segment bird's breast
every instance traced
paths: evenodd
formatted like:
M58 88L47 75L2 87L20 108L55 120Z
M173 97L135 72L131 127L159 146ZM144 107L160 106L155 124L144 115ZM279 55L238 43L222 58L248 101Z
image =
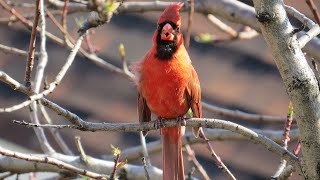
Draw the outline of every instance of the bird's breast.
M140 89L143 95L146 100L148 105L152 112L161 117L166 118L173 118L184 115L188 111L189 107L185 95L185 90L190 76L189 67L190 62L185 62L177 60L163 61L157 59L147 60L144 64L142 82L141 80Z

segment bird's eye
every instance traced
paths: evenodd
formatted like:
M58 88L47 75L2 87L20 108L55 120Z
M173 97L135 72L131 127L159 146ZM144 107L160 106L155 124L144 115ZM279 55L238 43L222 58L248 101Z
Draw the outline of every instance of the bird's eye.
M176 31L179 32L180 30L179 26L178 28L177 26Z

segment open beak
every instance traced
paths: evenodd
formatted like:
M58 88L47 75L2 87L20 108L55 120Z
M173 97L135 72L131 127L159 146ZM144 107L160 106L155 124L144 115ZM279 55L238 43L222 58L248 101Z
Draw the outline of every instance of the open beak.
M174 31L172 27L169 23L168 23L164 25L162 29L161 36L161 40L165 40L172 41L174 40L174 36L173 31Z

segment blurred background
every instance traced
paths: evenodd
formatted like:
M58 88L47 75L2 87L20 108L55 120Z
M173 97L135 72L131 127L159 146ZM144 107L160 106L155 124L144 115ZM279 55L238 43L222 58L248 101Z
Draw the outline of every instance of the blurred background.
M251 40L240 40L215 43L199 43L193 39L201 33L211 33L215 39L225 39L229 36L218 30L202 14L195 14L193 22L189 53L200 79L202 90L203 100L212 104L231 109L253 113L283 116L287 115L289 102L287 94L270 52L261 35ZM83 57L78 55L62 82L53 93L49 95L48 99L73 112L85 120L95 122L138 122L137 107L137 92L133 83L121 76L102 69ZM152 38L160 12L148 12L139 14L119 14L114 16L110 22L91 31L90 37L92 44L96 47L98 56L121 68L121 62L118 52L119 43L123 43L126 50L126 59L131 63L142 58L151 46ZM212 144L216 152L238 179L250 180L257 179L269 179L274 173L280 161L280 157L270 152L260 145L247 141L213 141ZM84 132L68 129L59 130L73 151L77 153L74 141L74 136L80 136L85 150L90 156L99 157L111 153L110 144L123 149L139 145L139 133L95 132ZM32 128L27 128L13 124L11 120L30 121L28 107L15 112L0 114L0 138L14 143L36 152L41 152L39 144ZM18 22L11 24L1 22L0 27L0 44L28 50L30 35L30 31ZM47 45L49 60L45 75L47 82L51 82L65 62L70 51L48 40ZM1 53L0 70L5 72L20 82L23 82L27 58ZM212 179L222 180L226 178L214 163L204 144L191 145L196 153L198 159ZM4 83L0 83L0 107L8 107L26 100L27 96L13 90ZM250 123L242 120L232 119L227 119L250 128L271 129L278 130L283 129L283 124L279 125ZM73 37L77 37L77 28L76 19L87 17L88 13L78 13L68 16L68 31ZM305 13L309 17L313 17L305 2L300 0L287 0L286 3ZM62 38L61 33L47 17L47 30ZM151 155L152 164L161 168L161 153ZM48 110L55 124L62 124L67 121ZM152 131L147 137L148 142L159 139L159 131ZM184 34L187 26L187 13L182 13L183 25ZM214 118L225 118L206 111L203 117ZM30 8L16 8L18 12L25 13L35 12ZM0 17L5 18L11 15L0 8ZM190 171L192 163L185 160L186 172ZM235 24L224 21L236 29L241 29L242 25ZM56 149L59 149L48 133L47 133L50 140ZM141 165L140 160L128 163ZM30 0L24 1L12 0L12 2L34 2ZM291 179L301 179L296 173ZM292 149L296 142L292 142L288 148ZM252 1L244 0L245 3L252 5ZM201 177L196 171L196 176ZM87 49L86 44L82 46ZM56 16L59 21L60 16Z

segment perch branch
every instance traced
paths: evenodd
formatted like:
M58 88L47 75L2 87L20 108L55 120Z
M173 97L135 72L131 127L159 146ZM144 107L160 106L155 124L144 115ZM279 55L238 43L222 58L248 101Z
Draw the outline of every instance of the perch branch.
M242 135L247 138L257 143L264 145L270 151L275 153L279 155L285 159L296 168L300 169L299 166L297 157L270 139L251 130L245 127L235 123L223 120L216 119L200 118L192 118L182 122L178 122L175 120L166 120L163 124L164 127L170 127L182 125L185 126L201 127L208 128L215 128L228 130ZM144 123L100 123L88 122L83 120L74 114L68 111L64 110L64 112L59 112L64 116L68 117L68 121L75 125L71 126L68 126L83 131L115 131L119 132L142 131L147 131L154 130L161 127L157 127L155 121ZM31 126L43 127L39 124L34 124L26 123Z

